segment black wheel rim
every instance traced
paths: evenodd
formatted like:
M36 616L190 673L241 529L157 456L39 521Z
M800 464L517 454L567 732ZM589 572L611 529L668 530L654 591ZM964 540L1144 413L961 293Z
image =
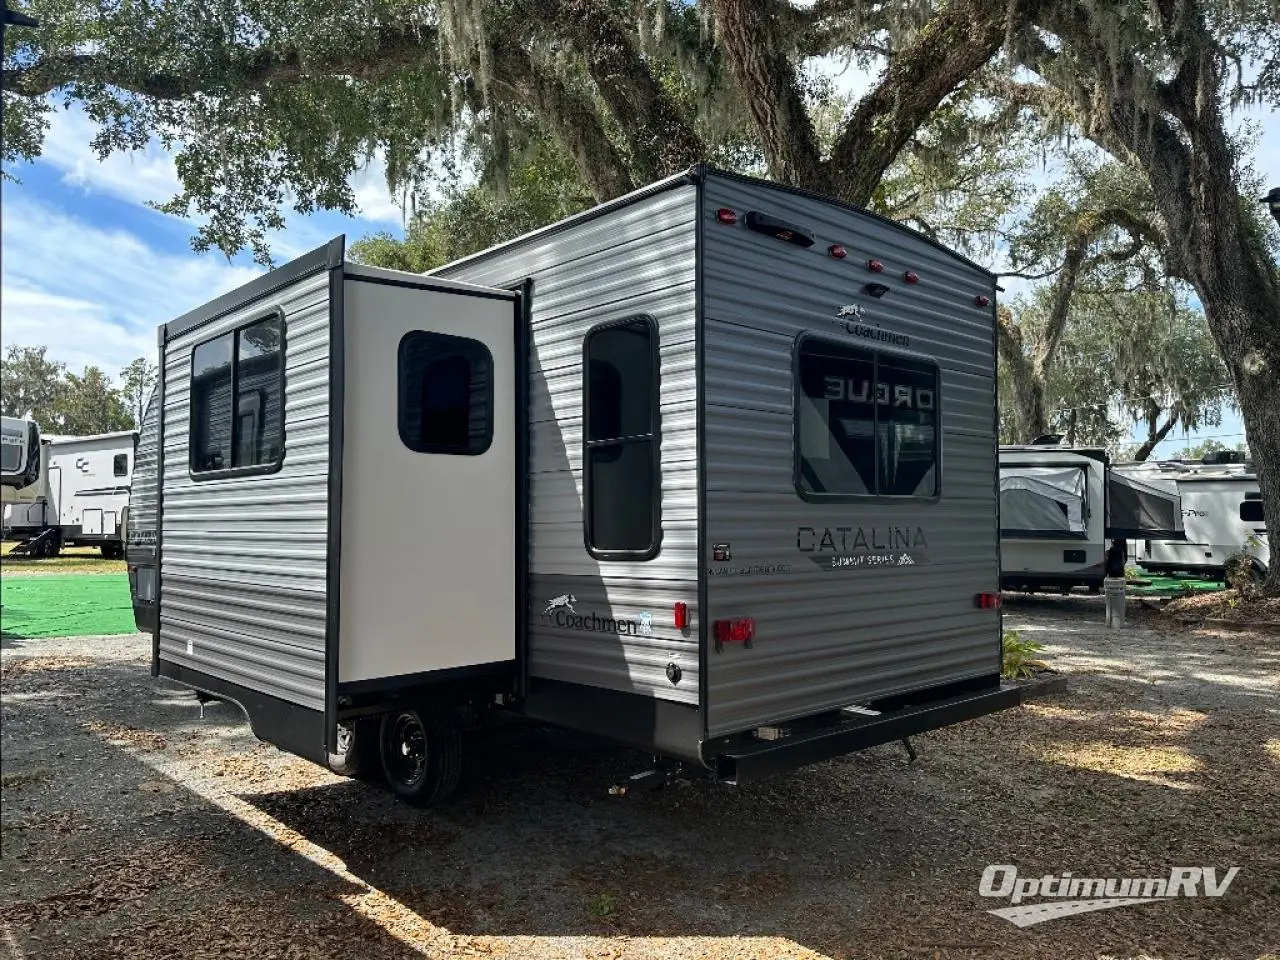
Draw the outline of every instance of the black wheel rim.
M395 716L391 728L389 742L388 773L397 783L410 788L418 786L425 778L427 762L425 729L415 713L402 713Z

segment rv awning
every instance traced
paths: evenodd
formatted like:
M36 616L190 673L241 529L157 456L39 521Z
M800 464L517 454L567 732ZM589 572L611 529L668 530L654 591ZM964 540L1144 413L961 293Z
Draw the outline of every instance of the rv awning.
M1087 539L1087 519L1085 515L1085 471L1079 468L1019 467L1002 469L1000 479L1000 514L1001 536L1009 538L1074 539Z
M1123 473L1110 471L1108 475L1106 537L1113 539L1149 539L1154 540L1185 539L1183 527L1181 502L1175 481L1154 479L1140 480Z

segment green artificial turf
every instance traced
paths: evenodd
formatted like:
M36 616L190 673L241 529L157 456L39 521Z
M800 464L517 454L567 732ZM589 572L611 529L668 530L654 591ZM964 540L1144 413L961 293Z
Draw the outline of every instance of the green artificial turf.
M0 635L7 639L121 634L135 632L127 574L111 573L107 574L28 575L0 578Z

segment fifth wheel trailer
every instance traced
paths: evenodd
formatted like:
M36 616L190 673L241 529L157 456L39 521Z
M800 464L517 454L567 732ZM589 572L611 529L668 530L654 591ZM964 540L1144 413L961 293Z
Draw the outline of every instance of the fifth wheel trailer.
M1177 540L1184 536L1179 490L1171 483L1155 478L1114 470L1105 450L1051 445L1001 446L999 456L1002 587L1012 590L1057 589L1064 592L1083 586L1096 593L1103 584L1108 541L1162 538Z
M35 489L37 494L27 502L10 504L5 511L5 536L30 538L45 532L40 553L53 556L64 546L96 546L108 557L120 557L124 550L124 525L134 467L136 435L132 430L83 437L47 436L44 441L43 472Z
M606 736L738 783L1015 705L1020 693L1002 682L996 456L994 276L903 226L811 194L698 168L422 277L347 262L341 238L160 328L161 382L141 431L127 552L137 621L152 637L152 672L241 705L258 737L346 773L380 755L382 772L400 797L425 804L445 797L457 782L462 727L501 709Z

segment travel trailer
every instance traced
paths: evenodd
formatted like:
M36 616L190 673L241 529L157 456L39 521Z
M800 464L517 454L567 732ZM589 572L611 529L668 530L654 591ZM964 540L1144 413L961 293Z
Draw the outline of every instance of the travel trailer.
M1182 572L1217 579L1225 578L1227 560L1244 553L1253 557L1253 569L1259 577L1266 576L1271 560L1271 548L1265 527L1263 504L1256 475L1249 464L1187 463L1167 462L1117 465L1116 470L1146 481L1157 480L1175 484L1180 494L1185 536L1183 540L1144 538L1134 545L1133 555L1136 562L1150 572Z
M1 417L0 423L0 501L5 504L28 502L38 495L37 485L41 475L41 440L39 426L33 419L14 417Z
M700 167L424 276L349 263L341 238L161 327L161 384L142 427L130 519L128 561L138 627L151 633L153 673L241 705L258 737L347 774L377 767L398 796L423 805L444 799L457 784L463 728L504 710L637 746L671 763L698 765L740 783L1017 704L1020 690L1002 683L996 467L994 276L906 227L814 195Z
M1113 470L1105 450L1046 445L1002 446L999 453L1002 587L1011 590L1056 589L1065 593L1079 586L1098 593L1106 576L1105 559L1109 542L1154 537L1180 538L1183 534L1178 491L1175 485L1154 477L1142 477Z
M123 528L134 466L136 433L131 430L84 437L48 436L44 442L44 469L34 498L25 503L14 503L5 508L5 537L22 539L25 543L14 551L19 555L56 556L64 546L97 546L108 559L122 556L124 551Z

